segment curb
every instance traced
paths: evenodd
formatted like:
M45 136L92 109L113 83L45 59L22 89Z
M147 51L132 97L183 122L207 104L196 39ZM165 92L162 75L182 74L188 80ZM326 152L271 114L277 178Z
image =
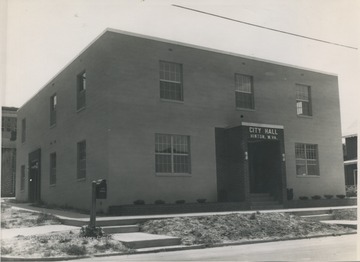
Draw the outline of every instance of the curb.
M108 253L83 256L45 257L37 257L32 258L4 256L0 257L1 261L59 261L80 259L87 258L97 257L120 256L140 254L146 254L164 252L179 251L197 249L211 248L220 247L233 246L242 245L255 244L284 241L308 239L324 237L337 236L350 235L357 234L356 230L355 232L349 232L338 234L328 234L318 235L299 237L277 239L259 240L255 240L236 242L216 244L206 245L207 244L178 247L165 247L160 249L146 250L134 250L127 253Z

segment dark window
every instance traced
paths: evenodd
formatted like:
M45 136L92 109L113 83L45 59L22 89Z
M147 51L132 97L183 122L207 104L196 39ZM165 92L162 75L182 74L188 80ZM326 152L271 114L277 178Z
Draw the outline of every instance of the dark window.
M182 75L182 65L180 64L168 62L160 61L160 98L164 99L180 101L183 101L183 96Z
M77 144L77 178L80 179L85 178L86 176L86 141L82 141L78 143Z
M297 84L296 87L296 99L297 115L307 116L311 116L312 115L311 102L311 93L310 86L303 85Z
M21 139L23 140L20 140L24 143L26 140L26 119L24 119L26 118L22 119L22 128L21 126L22 134Z
M83 72L77 76L77 110L79 110L86 107L86 73L85 71Z
M25 165L22 165L21 168L21 173L20 186L20 190L24 190L25 186Z
M50 97L50 126L52 126L56 124L56 117L57 101L57 96L56 94Z
M56 153L51 153L50 156L50 185L55 185L56 183Z
M156 173L191 173L190 158L190 140L189 136L175 135L159 134L155 134L155 155Z
M296 163L296 174L300 176L319 176L318 154L318 146L314 144L304 144L296 143L295 145Z
M250 109L254 109L254 96L253 85L253 81L251 76L239 74L235 74L235 91L236 107L239 108Z

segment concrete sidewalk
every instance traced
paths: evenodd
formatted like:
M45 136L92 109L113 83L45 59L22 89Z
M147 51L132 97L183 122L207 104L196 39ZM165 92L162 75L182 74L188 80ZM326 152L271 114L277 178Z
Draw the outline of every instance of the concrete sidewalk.
M80 228L79 227L63 225L47 225L43 226L29 227L22 228L2 229L1 230L1 239L6 239L13 238L20 235L25 236L41 235L56 232L66 231L73 230L77 230Z

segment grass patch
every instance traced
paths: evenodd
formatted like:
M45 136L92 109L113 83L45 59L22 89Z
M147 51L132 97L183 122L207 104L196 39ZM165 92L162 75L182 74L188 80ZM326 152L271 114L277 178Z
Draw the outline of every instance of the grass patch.
M335 220L357 220L357 210L356 208L352 208L350 209L332 210L332 214L333 214Z
M106 236L97 238L81 237L78 229L74 233L73 231L54 233L45 235L31 236L19 236L15 238L1 241L1 251L2 255L13 256L19 256L31 258L31 257L76 256L90 255L99 254L125 252L130 250L118 241L113 239L111 236Z
M252 214L235 214L198 217L183 217L159 220L147 221L141 225L141 231L154 234L160 234L178 237L182 238L182 244L188 245L199 244L203 244L210 245L218 243L226 243L250 240L259 240L282 239L292 237L308 237L321 234L336 234L348 232L353 232L354 230L337 226L324 224L319 222L308 221L294 215L283 213L254 213Z

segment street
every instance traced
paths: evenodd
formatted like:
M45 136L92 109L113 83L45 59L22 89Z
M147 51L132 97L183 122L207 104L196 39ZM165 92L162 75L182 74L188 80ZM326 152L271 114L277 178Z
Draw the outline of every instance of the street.
M182 251L157 253L133 255L103 257L79 260L73 261L285 261L352 261L357 260L357 235L347 235L343 236L328 237L298 240L285 241L264 243L247 245L231 246L224 247Z

